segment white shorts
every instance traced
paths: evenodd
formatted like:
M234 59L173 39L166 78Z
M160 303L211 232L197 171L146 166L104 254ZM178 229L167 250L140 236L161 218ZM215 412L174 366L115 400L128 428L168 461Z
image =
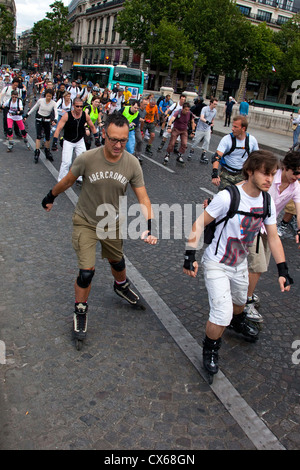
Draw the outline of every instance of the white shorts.
M241 263L237 267L227 266L222 263L213 261L201 260L204 268L204 277L210 306L209 321L215 325L226 326L230 324L233 314L233 304L240 306L244 305L247 299L248 283L248 269L247 258Z

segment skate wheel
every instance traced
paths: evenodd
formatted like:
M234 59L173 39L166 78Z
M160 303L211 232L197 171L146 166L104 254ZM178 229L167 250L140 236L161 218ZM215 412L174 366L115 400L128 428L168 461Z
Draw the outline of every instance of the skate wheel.
M213 380L214 376L213 374L208 373L208 384L211 385L213 384Z
M79 351L81 350L83 345L83 341L78 339L75 339L75 345L77 350Z
M135 304L133 304L133 307L138 310L142 310L144 311L146 310L146 306L142 303L138 302Z

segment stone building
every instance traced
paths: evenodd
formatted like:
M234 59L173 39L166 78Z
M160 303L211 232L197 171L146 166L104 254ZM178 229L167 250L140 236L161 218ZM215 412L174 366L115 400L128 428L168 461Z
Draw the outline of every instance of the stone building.
M72 25L72 53L65 57L65 67L70 68L73 62L88 64L120 64L139 68L143 68L143 62L141 56L133 52L120 37L119 33L116 31L115 26L118 12L122 9L124 0L102 0L98 1L88 0L72 0L69 6L69 20Z

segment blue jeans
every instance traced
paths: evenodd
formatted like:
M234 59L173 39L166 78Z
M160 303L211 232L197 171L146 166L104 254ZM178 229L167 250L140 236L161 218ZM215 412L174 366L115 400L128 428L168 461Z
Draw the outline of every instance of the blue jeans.
M300 126L299 124L293 133L293 145L296 145L298 142L300 131Z
M133 154L135 149L135 134L134 130L130 131L129 132L129 137L128 141L126 145L126 149L129 153Z

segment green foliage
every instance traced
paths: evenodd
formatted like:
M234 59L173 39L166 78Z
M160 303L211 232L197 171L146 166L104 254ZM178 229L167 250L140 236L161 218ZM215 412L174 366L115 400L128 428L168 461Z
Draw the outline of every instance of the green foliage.
M60 50L69 50L69 43L71 39L71 26L68 22L67 18L68 12L68 8L64 6L61 1L56 1L49 6L54 11L46 13L46 18L34 24L32 32L32 38L34 45L38 44L42 50L53 54Z
M300 79L300 64L299 60L300 54L300 13L298 13L286 23L282 27L281 29L274 38L274 42L280 50L281 54L276 64L277 76L287 86L291 84L295 80Z
M10 12L5 5L1 4L0 5L0 40L2 44L8 42L12 42L14 39L14 17Z
M52 68L52 74L54 69L54 65L58 51L65 51L70 50L71 32L71 26L69 23L67 18L68 14L68 7L64 6L63 2L59 1L56 1L50 5L52 12L46 13L46 18L34 24L32 31L32 40L34 45L38 45L41 51L52 54L53 63Z
M294 16L292 20L283 25L280 32L274 32L264 23L254 25L242 15L237 5L231 0L147 0L127 0L124 5L124 9L118 14L117 29L130 47L136 52L145 53L146 58L151 58L151 63L168 69L170 50L174 51L173 69L177 69L185 72L191 71L193 66L193 54L196 49L199 53L198 66L204 74L212 73L234 75L247 67L250 76L257 79L266 80L273 78L272 68L273 64L277 71L276 76L286 83L300 77L300 63L299 59L300 39L300 13Z

